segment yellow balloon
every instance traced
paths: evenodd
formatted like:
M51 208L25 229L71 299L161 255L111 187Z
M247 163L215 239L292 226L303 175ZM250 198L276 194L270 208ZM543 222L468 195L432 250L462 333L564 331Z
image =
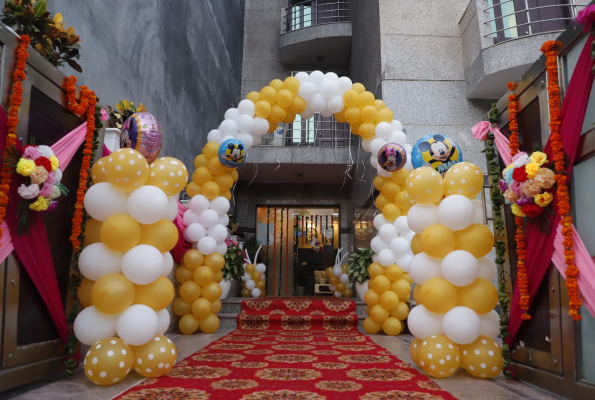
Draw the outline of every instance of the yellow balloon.
M234 183L235 182L238 180L239 176L237 169L238 168L233 168L235 169L227 169L227 174L229 174L232 178Z
M255 268L254 264L247 264L245 267L245 272L249 274L251 274L255 272Z
M380 295L376 292L373 290L369 290L365 293L364 297L364 301L365 301L367 305L372 306L378 305L380 300Z
M364 122L359 126L359 130L358 134L363 138L361 139L371 139L375 137L375 125L372 123L368 122Z
M186 302L191 303L198 298L201 294L201 287L193 281L186 281L180 286L179 291L180 297L186 301Z
M276 94L276 102L279 106L283 107L287 107L291 105L293 100L293 96L291 92L290 91L285 89L280 89Z
M426 339L423 341L418 354L421 368L429 375L436 378L447 378L456 372L461 362L461 354L458 345L451 341L445 335L437 335Z
M191 313L185 315L180 319L179 324L179 330L184 334L189 335L195 333L199 326L199 319Z
M212 253L212 254L205 257L204 260L204 265L205 265L211 268L214 272L219 271L223 268L225 264L225 260L223 256L221 254L217 253Z
M200 327L203 332L209 334L213 333L217 331L219 327L219 318L214 314L210 314L205 317L201 319L200 320Z
M132 191L144 185L149 175L149 166L144 156L136 150L127 148L125 149L119 149L109 155L104 168L109 182L120 190L127 191Z
M380 124L378 123L385 122L390 123L394 119L394 115L392 111L391 110L387 108L382 108L384 109L379 110L376 117L374 121L375 124Z
M414 255L416 255L423 252L423 250L421 246L421 239L420 241L421 236L418 234L417 234L413 236L411 242L411 249Z
M100 233L101 241L111 250L117 252L125 252L140 243L141 237L141 227L135 219L126 214L117 214L109 217L105 220L101 226Z
M419 365L419 351L421 347L423 341L417 338L415 338L411 341L410 348L410 355L412 359L416 365Z
M256 287L257 288L261 290L265 289L266 283L265 281L261 280L255 283Z
M302 97L298 96L294 96L292 100L292 102L289 108L289 109L292 113L299 114L305 111L305 110L307 106L306 102Z
M351 298L353 296L353 292L351 288L346 288L342 293L343 297L346 298Z
M276 123L282 122L285 118L286 116L286 112L284 108L277 104L274 104L271 109L271 113L269 117L269 119Z
M374 102L374 107L378 110L380 110L386 108L386 104L383 100L377 99Z
M79 299L81 304L85 307L89 307L93 305L91 295L93 286L95 282L90 280L86 278L83 278L77 292L77 295Z
M202 193L207 199L212 200L219 196L220 192L220 189L218 185L214 182L206 182L202 187L201 189Z
M458 294L458 301L456 305L470 308L480 315L485 314L493 310L496 306L498 302L498 294L497 290L492 283L483 279L479 278L469 285L457 288Z
M175 293L174 287L171 281L167 277L161 276L150 284L144 285L135 285L135 296L133 304L143 304L148 306L157 311L164 309L173 301Z
M388 181L387 179L381 176L376 176L373 181L373 184L376 190L382 191L382 189L384 186Z
M339 278L338 278L333 275L332 275L330 276L329 277L329 281L330 285L336 286L340 281Z
M222 281L223 277L223 273L222 271L218 271L213 273L213 282L220 283Z
M218 157L218 153L220 146L220 144L216 142L208 142L203 148L202 152L203 154L206 158L208 160L212 158L216 158Z
M100 230L103 223L102 221L99 221L89 217L85 225L85 232L84 245L88 245L101 242Z
M194 249L190 249L184 254L183 259L183 263L188 269L193 270L203 265L204 261L204 256L198 250Z
M438 314L442 314L445 313L457 305L458 295L456 287L443 278L434 278L426 281L421 287L419 294L421 301L428 311Z
M335 116L335 120L340 123L344 123L346 122L344 112L345 112L345 108L343 108L339 113L335 113L334 116Z
M484 177L479 167L469 162L462 162L456 164L449 169L444 176L445 190L445 195L447 196L457 194L463 195L471 199L475 199L477 195L483 187L484 181Z
M397 171L392 174L391 179L396 183L400 185L406 184L406 180L409 174L407 170L403 168Z
M215 176L225 174L227 169L219 160L218 158L213 158L208 161L207 165L207 169Z
M123 274L108 274L97 280L93 286L91 293L91 297L93 305L99 311L106 314L119 314L128 308L133 302L135 295L135 287Z
M382 328L385 334L389 336L395 336L399 334L402 330L402 323L396 318L392 317L388 317L382 324Z
M397 281L403 277L403 272L401 268L397 265L393 264L386 268L385 272L387 277L393 282Z
M260 96L258 92L252 91L251 92L250 91L246 97L246 98L256 104L260 99Z
M359 99L359 93L352 89L351 90L347 90L343 95L343 97L344 107L348 108L349 107L356 107L358 103Z
M200 185L199 185L194 182L191 182L187 185L186 190L186 191L189 197L193 197L197 195L202 193L202 189Z
M206 166L201 166L196 169L193 173L192 177L192 181L201 186L208 182L212 181L213 179L213 174L210 172ZM208 165L208 160L207 163Z
M205 298L199 298L192 303L192 313L198 318L204 318L210 314L211 312L211 303Z
M401 212L399 208L393 203L389 203L382 209L382 213L383 215L388 221L393 222L400 216L401 216Z
M389 290L383 292L380 297L380 303L382 307L389 311L395 309L399 303L399 299L395 292L393 292Z
M361 118L364 122L368 122L373 123L378 113L378 111L374 105L369 105L364 107L361 110Z
M90 347L84 359L83 366L85 374L90 381L101 386L108 386L116 384L120 382L126 377L133 365L134 359L134 355L131 346L127 345L122 339L114 337L108 337L98 341Z
M470 253L477 258L485 257L490 252L494 245L494 237L488 227L482 224L471 224L466 229L454 232L456 243L455 250L464 250Z
M339 281L339 282L334 285L336 287L336 291L341 292L345 290L346 288L345 284Z
M188 314L192 312L191 307L191 303L187 302L183 299L180 297L174 301L173 306L173 311L175 315L179 316L183 316Z
M362 93L361 92L358 101L358 106L361 110L362 109L368 105L373 106L375 99L374 95L370 92L366 91Z
M216 314L221 310L222 306L222 304L220 300L216 300L216 301L211 303L211 312L212 314Z
M194 270L193 277L194 281L201 286L205 286L209 284L213 281L213 271L207 266L203 265Z
M382 194L380 194L376 199L376 206L378 209L382 209L388 204L390 204L390 201Z
M359 135L359 128L362 123L362 121L352 124L350 124L350 128L353 134L355 135Z
M409 312L409 308L406 302L399 302L397 306L394 309L390 310L390 316L402 321L406 319L408 316Z
M300 83L298 79L294 77L288 77L283 81L282 88L289 91L290 91L293 96L297 95L299 91Z
M381 294L388 290L390 290L391 284L391 282L389 278L385 275L380 275L373 278L372 282L372 286L373 290L379 294Z
M278 91L282 90L283 86L283 81L282 81L279 79L275 79L270 82L269 86L273 88L274 90L278 92Z
M260 90L260 99L264 101L265 101L271 105L275 104L276 98L276 91L273 87L269 86L267 86Z
M386 271L385 267L384 267L380 264L377 262L373 262L368 268L368 272L371 278L374 278L380 275L385 275Z
M219 187L222 192L230 190L233 186L234 182L232 176L226 173L225 174L214 176L213 180Z
M467 370L474 377L487 379L496 377L500 374L503 364L502 349L499 343L495 340L485 336L480 336L473 343L465 345L460 345L461 355L461 366Z
M356 83L352 84L352 90L354 90L359 94L363 93L365 91L365 87L363 84L359 83Z
M295 121L296 115L296 113L290 112L292 111L286 109L286 115L282 122L289 124Z
M271 109L271 104L266 101L262 100L259 100L255 105L255 115L260 118L264 118L264 119L268 118L271 113L272 107Z
M371 334L375 334L379 332L382 328L382 324L374 322L374 320L370 317L366 317L363 323L364 330L368 333Z
M349 124L355 124L359 122L361 117L360 116L361 113L359 108L357 107L348 107L350 108L346 108L344 113L345 119Z
M171 251L177 243L179 234L177 228L170 220L162 219L156 223L140 226L141 234L139 244L143 244L150 245L158 249L162 253Z
M416 284L413 291L413 296L414 300L417 305L422 305L423 303L421 299L421 289L422 285L420 285Z
M437 224L429 226L423 230L420 236L419 241L422 250L431 257L438 258L443 258L455 249L455 237L453 232L443 225Z
M218 300L221 295L222 289L221 291L221 287L218 283L212 282L211 283L207 285L202 288L202 296L211 302Z
M241 290L241 296L247 298L247 297L251 297L251 291L245 288Z
M413 285L414 282L409 273L403 273L403 278L406 281L411 285Z
M170 339L163 335L157 334L151 341L139 346L132 346L134 357L134 363L133 367L136 372L147 378L159 377L165 375L173 369L177 356L177 351L176 347Z
M183 283L185 282L193 279L193 270L190 269L185 266L182 265L176 269L175 275L178 282Z
M391 288L392 291L395 292L401 301L408 301L410 298L410 293L411 287L410 283L406 280L405 279L401 279L397 281L392 283Z
M93 166L91 172L91 176L94 184L95 183L108 182L107 174L106 173L105 168L108 158L109 157L103 157L96 161Z
M370 317L375 322L379 324L383 323L389 316L389 312L380 304L377 304L372 307Z
M261 275L260 273L256 271L251 274L251 277L253 281L257 282L261 280Z
M422 204L431 204L435 203L443 197L444 193L444 183L442 178L438 172L429 167L421 167L411 171L406 181L406 190L408 195L415 201Z
M269 118L267 118L267 120L269 124L269 128L268 133L272 133L273 132L277 129L278 123Z
M221 191L220 196L224 197L228 200L231 201L232 198L231 193L228 189L227 191L222 192Z
M392 181L387 181L382 187L381 193L383 194L386 199L392 202L394 201L397 195L401 190L400 186Z
M150 175L145 184L155 186L163 190L167 196L175 195L181 192L185 187L188 181L188 171L184 164L178 159L170 157L161 157L153 162L150 166ZM208 161L208 166L212 160L218 160L214 158Z
M208 160L204 154L199 154L201 155L196 156L194 160L194 164L195 168L206 167Z

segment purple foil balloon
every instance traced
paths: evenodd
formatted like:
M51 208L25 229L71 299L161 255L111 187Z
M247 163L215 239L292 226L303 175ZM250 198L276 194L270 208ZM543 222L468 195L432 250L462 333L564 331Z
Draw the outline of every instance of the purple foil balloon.
M136 113L126 120L123 126L121 136L121 148L131 148L136 150L143 154L149 164L153 162L159 155L162 145L162 130L160 124L152 114L145 112Z

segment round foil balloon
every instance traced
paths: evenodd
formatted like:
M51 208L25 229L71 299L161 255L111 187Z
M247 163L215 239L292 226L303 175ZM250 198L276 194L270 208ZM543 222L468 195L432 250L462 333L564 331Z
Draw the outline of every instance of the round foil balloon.
M121 148L131 148L137 150L146 158L150 165L159 155L162 145L162 132L161 125L152 114L145 112L140 113L136 113L126 120L123 126L121 136Z
M229 168L236 168L243 164L246 158L246 153L245 146L240 140L236 139L230 139L223 142L220 147L218 153L219 159L221 163L225 166Z
M462 153L458 145L451 139L446 136L438 134L431 134L422 138L415 143L411 152L411 160L414 168L429 167L444 175L448 169L457 163L463 161Z
M406 164L407 160L407 154L405 149L401 145L394 143L388 143L380 149L378 156L378 164L385 170L389 172L394 172L400 170Z

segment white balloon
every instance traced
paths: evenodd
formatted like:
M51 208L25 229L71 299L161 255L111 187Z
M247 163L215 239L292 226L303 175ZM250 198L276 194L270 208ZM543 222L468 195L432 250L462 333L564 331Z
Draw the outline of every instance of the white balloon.
M377 236L371 239L370 246L371 248L374 253L379 254L382 250L389 249L390 245L382 240L379 236Z
M192 224L193 223L200 223L200 214L196 214L196 213L189 209L184 212L183 216L184 224L188 226Z
M309 82L310 77L309 77L308 73L304 72L298 72L295 76L300 82L300 84L305 84L303 83Z
M408 158L406 163L404 167L403 168L407 171L412 171L414 169L411 160L411 155L412 154L408 153Z
M402 270L404 272L410 272L410 267L411 261L413 258L413 256L409 254L406 254L402 256L398 258L397 257L396 263Z
M498 314L495 310L493 310L485 314L479 315L480 321L480 335L486 336L491 338L496 339L500 333L500 318Z
M173 258L170 252L164 252L166 253L162 253L163 259L163 268L161 272L161 276L168 277L172 271L173 270L174 262Z
M215 249L215 253L218 253L223 256L227 253L227 246L225 242L218 243Z
M349 279L348 274L342 274L340 277L340 281L344 284L348 284L349 283Z
M220 131L222 136L231 136L235 137L238 133L238 126L236 122L234 120L230 119L226 119L220 124L219 129Z
M252 117L248 115L240 115L237 122L237 125L240 132L249 132L253 129L254 125L254 121ZM251 100L250 103L252 103Z
M255 288L255 282L252 280L248 280L245 285L246 287L246 289L251 290Z
M377 262L379 261L378 256L378 254L374 254L373 259L372 257L373 262Z
M454 231L465 229L473 222L475 215L475 209L471 200L464 196L460 195L451 195L442 200L439 206L439 219L442 224L448 228Z
M409 274L415 283L422 285L429 279L438 278L442 277L441 270L441 259L433 258L422 252L412 257L409 267Z
M328 103L326 108L320 112L321 116L328 118L332 117L334 115L333 111L331 111L328 107Z
M328 80L328 79L323 80L323 81L320 86L320 90L319 90L322 96L326 99L330 99L336 96L339 92L339 86L337 82Z
M317 70L310 73L310 77L309 82L313 84L318 91L320 86L324 80L324 74L320 71Z
M229 135L227 135L222 138L222 142L224 142L228 140L235 139L235 136Z
M335 290L334 295L336 298L340 298L342 297L342 293L337 291L336 292Z
M250 134L252 137L252 147L254 147L259 146L262 140L262 136L259 135L254 133L250 133Z
M255 117L253 120L254 125L253 128L253 132L256 134L261 136L267 133L269 128L269 124L267 120L259 117Z
M374 229L375 227L378 231L384 224L391 223L380 213L374 217L373 221Z
M406 151L408 155L410 155L412 151L412 146L409 144L404 144L403 146Z
M149 185L145 185L134 191L129 195L127 202L127 209L129 214L141 224L153 224L164 218L168 210L168 198L161 188Z
M190 240L187 241L193 242L197 242L204 237L205 237L207 231L206 229L202 224L198 223L193 223L189 225L188 226L184 232L185 236Z
M199 240L197 247L200 252L204 255L206 256L212 254L216 251L217 244L215 240L210 237L206 236Z
M81 273L89 280L95 281L108 274L116 274L121 272L121 264L123 253L115 252L106 247L103 243L99 242L84 247L79 257L79 268Z
M395 256L399 258L403 256L409 252L410 250L410 246L409 241L408 243L406 239L399 237L392 239L390 246L391 251L395 254ZM397 261L398 263L398 258Z
M467 307L457 306L448 311L444 316L442 323L442 328L445 334L449 339L457 344L469 344L475 341L479 337L481 323L480 319L476 312Z
M337 82L339 79L338 75L336 73L332 72L327 72L325 75L325 80L331 81L333 82Z
M105 182L95 184L88 189L84 198L84 207L88 214L93 218L100 221L104 221L112 215L121 214L127 214L127 197L126 193L118 189L109 183Z
M224 120L231 120L236 121L240 115L238 109L236 108L231 108L227 110L224 115Z
M335 277L340 278L343 274L343 272L340 266L337 265L333 267L333 274Z
M343 95L346 91L351 89L353 84L351 79L345 76L343 76L338 79L338 82L340 90L340 94Z
M421 340L424 340L432 336L443 335L443 330L442 325L444 314L436 314L429 311L422 305L417 305L410 310L407 320L409 330L415 337Z
M395 143L400 145L403 146L406 144L406 140L407 140L406 136L403 132L399 131L392 131L388 139L389 143Z
M299 92L300 97L307 101L311 101L314 97L316 93L316 87L313 83L309 82L305 82L300 85Z
M377 168L379 164L378 163L378 158L376 157L370 157L370 163L373 168Z
M188 204L189 207L194 213L199 214L208 209L209 209L210 205L210 201L203 195L199 194L191 198Z
M93 306L90 306L83 309L76 317L74 323L73 328L76 338L82 343L89 346L106 337L112 337L116 335L116 322L119 315L110 315L102 313Z
M387 178L392 176L392 172L390 172L385 170L380 166L379 166L375 169L377 170L377 174L383 177L385 177ZM378 154L374 155L372 156L378 156L376 155Z
M255 109L255 105L251 100L245 99L239 102L237 109L240 116L245 115L246 115L250 117L254 117Z
M222 136L220 131L216 129L210 131L207 136L207 142L215 142L221 144L222 142Z
M229 225L229 217L226 213L218 218L218 224L220 224L226 227Z
M159 320L155 311L151 308L142 304L134 304L128 308L118 316L116 327L117 334L123 341L130 345L135 346L143 345L153 339L157 333L159 325Z
M246 273L241 277L242 281L247 282L245 281L251 280L251 274L247 273Z
M300 113L300 116L304 119L309 119L313 117L314 115L314 111L311 109L309 103L304 111L305 112Z
M309 103L310 107L315 113L323 111L326 107L327 105L327 101L318 92Z
M362 139L361 142L361 146L363 150L367 152L371 152L371 145L372 139Z
M331 292L335 292L336 290L336 286L332 285L329 285L329 289Z
M397 232L393 224L388 223L383 225L380 229L378 233L381 238L384 242L391 243L393 239L397 238Z
M375 132L377 137L385 140L389 139L389 137L392 131L392 127L389 123L385 122L380 122L376 127Z
M335 96L328 101L327 106L330 111L334 113L338 113L344 108L344 104L343 99L341 96Z
M396 259L394 255L390 249L384 249L378 254L379 262L382 266L387 267L395 263Z
M240 140L240 141L244 144L245 150L249 150L253 145L253 140L252 136L248 133L244 132L242 132L237 135L236 139Z
M426 227L440 223L438 215L439 210L437 205L431 204L423 204L417 203L412 206L409 210L407 216L407 222L411 230L420 235Z
M490 282L494 281L497 271L497 267L495 263L490 258L486 256L487 257L478 258L477 260L479 269L477 278L485 279Z
M200 216L200 220L202 225L206 228L211 228L215 226L218 222L218 220L219 216L215 210L209 209L204 211L203 211Z
M380 138L376 138L374 139L373 139L370 145L370 149L372 154L372 157L377 157L382 147L387 144L386 140Z
M398 233L401 234L406 234L410 232L411 230L408 224L408 221L407 216L399 216L394 222L394 226Z
M179 212L177 196L171 196L169 197L168 198L168 208L166 214L164 218L168 220L169 221L174 221L177 217Z
M142 244L134 247L125 253L121 263L123 275L127 277L132 283L139 285L146 285L151 283L158 279L162 272L164 267L164 258L157 248L146 244Z
M402 125L399 121L395 120L394 119L391 123L391 125L395 131L401 131L403 130L403 126Z
M474 224L478 224L485 225L484 214L483 215L483 210L484 209L475 207L474 210L474 218L473 222Z
M455 250L446 255L443 259L441 265L441 272L445 279L455 286L467 286L477 279L479 269L477 259L469 252L462 250Z
M257 288L253 288L251 291L251 294L253 298L258 298L259 296L260 298L261 290Z
M266 266L264 264L260 263L256 265L255 268L256 271L262 274L265 272L266 272Z
M227 238L228 232L226 227L220 224L216 224L213 228L208 229L207 234L210 238L211 237L215 240L217 244L222 243Z
M170 316L169 312L166 307L164 309L157 311L156 312L158 323L157 334L165 335L165 334L169 328L170 322Z

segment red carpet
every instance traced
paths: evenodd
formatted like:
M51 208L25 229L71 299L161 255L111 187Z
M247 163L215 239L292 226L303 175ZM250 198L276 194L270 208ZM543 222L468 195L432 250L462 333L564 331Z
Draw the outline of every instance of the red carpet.
M347 300L327 300L307 298L263 299L245 301L242 308L241 328L220 339L182 361L165 377L148 379L117 397L124 400L152 399L157 400L190 399L297 400L350 399L373 400L428 400L455 399L452 395L440 389L436 384L356 330L355 304ZM269 318L252 318L245 315L260 316ZM294 318L307 316L312 318Z

